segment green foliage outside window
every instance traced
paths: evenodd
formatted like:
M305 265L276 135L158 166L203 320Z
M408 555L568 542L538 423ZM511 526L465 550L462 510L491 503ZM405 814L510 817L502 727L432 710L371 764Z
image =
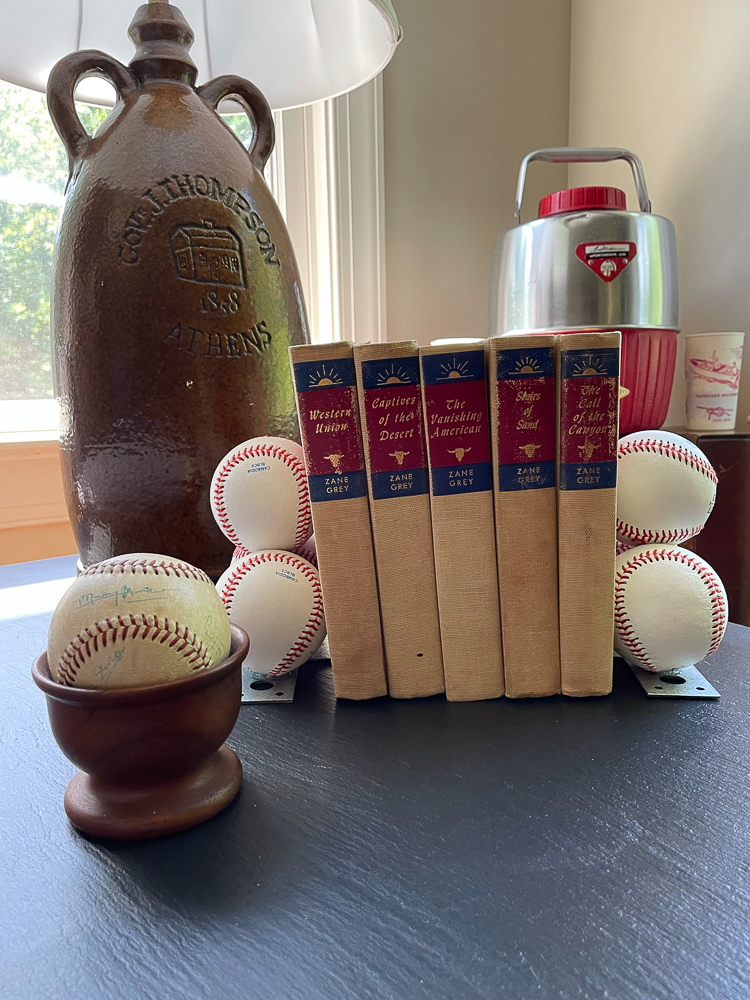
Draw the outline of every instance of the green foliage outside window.
M52 398L53 392L49 319L53 246L68 172L67 155L48 116L44 96L0 83L0 399ZM78 110L85 127L92 133L106 115L106 109L78 105Z
M40 399L54 397L53 387L50 324L50 303L53 249L68 173L67 155L48 116L45 97L0 82L0 399ZM77 109L85 128L92 134L106 116L108 110L79 104ZM225 119L246 145L251 135L250 124L244 115L232 115Z

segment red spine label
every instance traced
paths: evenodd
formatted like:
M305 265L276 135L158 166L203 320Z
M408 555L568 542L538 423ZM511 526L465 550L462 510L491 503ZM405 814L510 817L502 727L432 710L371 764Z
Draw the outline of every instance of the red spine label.
M498 485L500 491L507 491L550 488L555 486L556 419L555 404L554 350L550 346L498 349L496 370L498 407L497 414Z
M416 355L362 362L362 376L365 416L368 440L372 493L374 499L427 493L428 488L418 360Z
M353 363L351 357L317 362L299 362L293 365L295 384L297 390L301 432L311 500L315 502L365 496L366 486Z
M436 496L490 490L492 486L487 389L486 385L484 349L451 353L423 354L421 358L426 418L426 435L430 458L432 493Z
M618 410L619 406L619 350L615 348L601 348L592 350L561 350L560 417L560 470L559 489L574 490L611 488L616 487Z

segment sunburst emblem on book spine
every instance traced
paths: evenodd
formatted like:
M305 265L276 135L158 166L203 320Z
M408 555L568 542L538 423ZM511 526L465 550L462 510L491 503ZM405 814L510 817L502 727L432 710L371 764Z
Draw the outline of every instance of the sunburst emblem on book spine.
M313 388L331 386L339 386L343 384L342 380L337 371L335 366L329 365L327 368L324 362L310 377L309 382L309 388Z
M436 381L443 380L457 380L470 377L468 362L458 362L454 356L449 363L442 363L440 367L442 374L437 377Z
M518 359L516 366L509 374L540 374L542 369L538 359L532 356L525 356Z
M595 376L606 375L606 367L600 358L590 353L583 355L583 360L575 363L573 369L573 376Z
M411 380L407 371L401 366L393 362L390 367L386 367L380 370L378 374L377 381L378 386L397 384L410 384Z

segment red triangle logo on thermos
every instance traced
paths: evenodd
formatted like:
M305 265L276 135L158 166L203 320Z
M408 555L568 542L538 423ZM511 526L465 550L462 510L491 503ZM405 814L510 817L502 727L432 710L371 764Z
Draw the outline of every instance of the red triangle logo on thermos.
M610 242L590 242L579 244L576 248L576 256L585 264L602 280L606 282L613 281L624 269L636 255L636 246L635 242L617 241Z

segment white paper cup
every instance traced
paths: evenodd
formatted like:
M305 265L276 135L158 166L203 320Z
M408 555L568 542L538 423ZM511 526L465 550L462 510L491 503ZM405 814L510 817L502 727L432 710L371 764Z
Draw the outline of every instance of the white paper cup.
M719 333L685 335L686 421L686 427L691 430L733 430L735 425L742 359L744 333Z

